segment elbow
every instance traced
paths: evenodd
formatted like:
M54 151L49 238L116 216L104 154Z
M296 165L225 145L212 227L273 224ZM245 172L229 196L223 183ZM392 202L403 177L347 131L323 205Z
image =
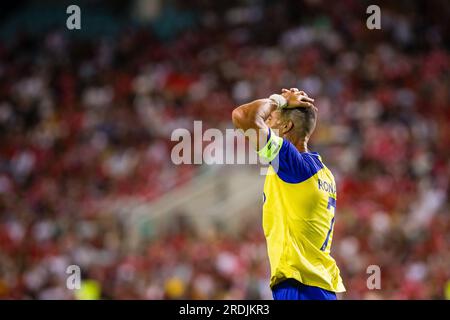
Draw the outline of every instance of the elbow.
M242 129L242 125L245 121L244 122L245 117L244 112L238 107L232 111L232 121L234 126L239 129Z
M257 129L261 128L261 126L258 120L258 119L253 112L250 112L244 108L240 107L237 108L232 111L232 121L235 127L235 128L240 129L244 131L246 131L249 129Z

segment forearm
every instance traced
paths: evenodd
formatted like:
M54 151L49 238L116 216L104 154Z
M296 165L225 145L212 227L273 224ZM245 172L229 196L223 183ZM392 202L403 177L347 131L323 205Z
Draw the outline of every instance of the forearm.
M232 115L232 119L233 123L236 128L241 129L245 132L249 129L261 130L262 129L267 129L265 122L271 113L273 111L277 108L277 104L273 100L269 99L258 99L246 104L240 106L233 110Z
M277 103L270 99L259 99L240 106L233 111L232 118L233 123L236 128L242 130L244 134L258 151L264 146L269 134L269 129L265 122L271 113L273 111L278 107Z

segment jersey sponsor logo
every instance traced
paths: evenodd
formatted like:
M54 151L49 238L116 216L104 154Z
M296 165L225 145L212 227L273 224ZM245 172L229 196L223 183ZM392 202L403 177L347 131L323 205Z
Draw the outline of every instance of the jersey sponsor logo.
M319 179L318 180L318 188L323 191L335 194L336 192L336 187L334 183L327 182L323 180Z

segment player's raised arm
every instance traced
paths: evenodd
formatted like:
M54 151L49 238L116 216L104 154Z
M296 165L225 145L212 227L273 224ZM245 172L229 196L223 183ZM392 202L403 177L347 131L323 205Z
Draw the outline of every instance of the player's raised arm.
M311 107L314 100L310 98L303 92L296 89L286 90L288 89L283 89L282 94L273 94L268 98L255 100L249 103L240 106L233 110L232 115L232 119L233 123L237 129L241 129L248 138L254 147L259 151L266 144L269 133L269 128L273 128L273 122L277 122L277 117L273 112L286 108ZM284 132L280 132L281 136Z
M233 110L232 115L232 120L235 127L242 130L249 139L253 146L258 150L262 147L268 136L269 132L269 128L265 122L270 116L272 112L278 108L278 104L274 100L268 99L259 99L240 106Z

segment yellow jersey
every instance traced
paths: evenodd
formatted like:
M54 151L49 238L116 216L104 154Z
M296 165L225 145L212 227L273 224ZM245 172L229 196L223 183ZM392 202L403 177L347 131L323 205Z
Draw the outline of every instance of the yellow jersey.
M272 287L285 279L292 278L306 285L319 287L329 291L338 292L344 292L345 288L335 261L330 254L335 219L336 197L336 187L334 178L331 172L323 163L321 158L317 153L299 152L292 143L275 135L273 131L269 130L268 143L257 153L270 163L264 184L263 227L266 239L271 271L270 287Z

